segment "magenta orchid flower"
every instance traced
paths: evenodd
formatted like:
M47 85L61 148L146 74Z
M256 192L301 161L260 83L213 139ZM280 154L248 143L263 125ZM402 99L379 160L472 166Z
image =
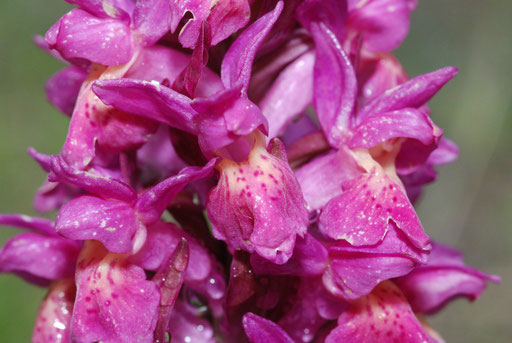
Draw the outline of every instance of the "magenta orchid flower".
M57 212L55 220L15 214L0 214L0 224L27 230L11 238L0 251L0 273L12 273L38 286L49 288L35 322L32 342L175 343L249 342L254 343L411 342L443 342L424 319L460 296L475 301L489 284L501 280L464 264L460 252L429 239L413 206L426 185L437 179L436 167L456 160L458 148L431 119L427 103L458 71L451 66L411 78L392 52L406 37L416 0L314 0L292 1L230 0L66 0L76 6L56 22L36 44L68 65L50 78L45 87L48 100L70 119L69 130L60 155L45 155L30 147L27 152L49 176L36 193L33 207L39 212Z
M137 81L119 80L95 82L94 91L104 102L126 111L155 118L164 118L164 123L198 136L199 145L206 156L220 155L224 160L216 167L220 173L219 185L210 191L207 206L208 215L211 219L214 237L227 241L231 249L241 248L250 252L254 251L279 264L288 260L293 250L296 235L302 236L306 231L308 220L304 201L298 185L287 163L283 149L275 142L268 153L261 133L267 133L267 122L259 108L246 97L250 67L258 46L263 40L283 8L280 1L275 9L251 25L232 45L224 58L221 69L221 78L225 89L211 98L192 100L162 85L155 85ZM137 95L137 101L130 105L123 100L128 93Z

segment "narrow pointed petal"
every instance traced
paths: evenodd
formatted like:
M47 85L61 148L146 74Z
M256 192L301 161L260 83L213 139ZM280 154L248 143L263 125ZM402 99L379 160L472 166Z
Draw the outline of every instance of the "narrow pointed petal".
M46 33L45 38L51 48L56 50L67 60L84 59L96 63L107 65L120 65L126 63L131 59L133 52L132 36L129 27L123 22L113 19L105 19L96 17L85 11L80 9L73 9L65 15Z
M151 82L127 79L120 79L116 80L99 80L94 83L93 88L94 93L106 104L113 106L120 110L164 123L172 127L189 132L195 132L192 123L192 119L195 113L190 106L190 99L155 81Z
M293 343L294 341L290 338L286 332L273 322L267 319L258 316L252 313L246 313L243 318L243 323L244 329L251 343Z
M20 228L27 229L31 230L35 232L45 234L43 235L55 236L56 234L53 221L45 218L41 218L29 216L21 214L0 214L0 225L4 226L8 226Z
M388 229L388 222L393 221L397 226L411 241L417 248L426 250L430 249L430 239L424 232L414 209L400 187L385 175L384 171L374 168L368 173L348 182L344 186L345 190L343 194L331 200L325 207L319 219L321 229L328 236L336 240L343 239L353 246L371 245L376 244L383 239Z
M59 234L70 239L77 240L97 240L104 244L106 248L110 251L118 253L128 253L132 251L135 242L137 238L136 234L139 230L145 232L145 229L137 217L132 207L123 202L111 200L105 200L93 196L85 195L71 200L62 206L56 218L56 229Z
M172 176L153 187L147 190L141 195L139 197L135 206L139 219L146 224L150 224L156 222L160 217L167 206L174 196L190 183L196 180L204 178L208 176L212 173L213 169L217 162L217 159L212 159L203 167L188 167L184 169L176 176Z
M265 96L259 104L262 111L269 123L269 139L274 138L283 133L286 127L312 103L313 97L313 77L314 53L310 52L301 56L283 70L267 92Z
M63 182L74 185L106 199L115 199L130 203L134 201L136 197L135 191L129 186L123 182L108 176L103 176L96 171L92 172L75 169L68 165L60 155L55 155L52 159L51 171L48 179L53 182Z
M454 162L457 159L459 152L458 146L452 141L448 139L443 137L439 142L438 148L432 152L428 159L427 163L435 166L442 165Z
M46 94L48 101L61 111L68 116L72 115L79 92L80 89L88 73L82 68L74 66L70 66L61 70L55 74L46 82L45 87Z
M325 342L330 343L346 342L347 343L370 343L375 342L390 343L395 342L426 343L433 343L437 341L432 339L415 316L405 298L398 288L389 281L383 283L367 296L353 303L350 308L343 312L338 319L338 326L330 333Z
M372 101L359 111L357 117L360 122L370 117L405 108L419 108L427 102L449 81L457 74L458 70L453 67L446 67L436 71L418 76L392 89L387 91Z
M42 279L51 280L55 280L72 277L74 275L75 265L78 255L80 247L77 243L57 236L48 237L33 233L21 233L9 240L0 251L0 272L5 273L14 273L20 275L31 275Z
M411 306L415 312L432 314L437 312L443 308L447 303L456 298L465 296L468 300L473 301L478 298L485 289L487 281L497 283L502 280L496 275L488 275L476 269L464 264L462 255L456 250L444 245L434 242L432 251L426 264L418 267L409 274L397 279L397 284L411 304Z
M57 281L52 284L48 293L40 306L38 314L35 322L32 343L45 343L49 342L56 343L70 343L69 335L70 333L70 326L76 290L74 280L71 278Z
M107 343L136 341L142 343L153 343L153 334L157 320L160 295L154 282L147 280L143 268L127 263L125 256L110 253L99 244L95 242L87 242L78 262L76 278L77 292L71 326L71 342L86 343L101 341Z
M28 147L30 148L27 148L27 152L39 165L46 173L50 172L52 159L52 155L48 155L43 153L40 153L32 147Z
M283 8L283 2L279 1L273 11L270 12L260 18L245 30L230 47L223 60L221 70L221 77L225 88L231 88L237 85L242 85L242 92L246 94L251 74L252 64L258 49L264 40L279 16Z
M314 106L321 126L325 134L327 139L332 146L338 147L343 139L351 128L353 112L357 93L357 82L353 68L348 58L334 34L325 25L319 24L315 24L311 26L311 32L315 41L316 49L316 58L314 70Z

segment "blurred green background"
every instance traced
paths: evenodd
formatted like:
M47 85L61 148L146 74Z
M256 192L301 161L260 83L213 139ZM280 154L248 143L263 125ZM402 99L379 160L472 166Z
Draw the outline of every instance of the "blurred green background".
M419 212L426 231L435 239L455 246L463 251L469 264L502 276L504 282L500 286L491 285L479 300L471 304L464 300L457 301L429 320L448 342L512 342L512 232L510 226L512 219L512 66L512 0L429 0L422 1L413 16L410 35L396 54L412 76L448 65L460 67L460 73L431 103L433 119L445 131L445 135L459 144L461 156L456 163L442 168L439 181L428 188L419 205ZM44 174L25 152L27 146L35 146L40 152L57 153L65 137L68 121L46 102L43 87L45 79L58 70L60 64L32 44L31 38L34 33L43 34L69 6L58 0L2 1L0 5L0 130L0 212L18 212L34 214L31 205L33 192L45 178ZM0 275L0 342L29 342L39 302L44 297L44 290L29 285L10 275ZM15 230L0 228L0 244L15 234Z

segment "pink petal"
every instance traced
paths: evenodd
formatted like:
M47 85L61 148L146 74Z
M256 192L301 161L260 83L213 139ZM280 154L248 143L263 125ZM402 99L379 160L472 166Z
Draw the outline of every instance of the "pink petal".
M225 88L231 88L237 85L242 85L242 92L246 94L251 74L252 64L257 51L259 47L278 18L283 8L283 2L279 0L274 10L261 17L245 30L230 47L226 53L223 60L221 70L221 77Z
M207 20L211 28L212 41L212 45L216 45L232 35L234 33L245 26L249 21L251 16L250 1L246 0L221 0L216 3L216 5L211 8L210 14Z
M369 294L380 282L407 274L420 264L425 263L428 252L416 248L398 228L392 222L383 240L376 245L353 247L343 241L339 241L329 247L329 266L323 277L323 281L329 291L337 296L350 301Z
M226 286L223 276L218 270L218 263L212 255L197 240L175 225L171 223L165 223L160 221L148 227L146 242L140 251L136 254L130 257L131 262L138 265L147 270L156 270L169 258L183 238L186 238L189 248L189 256L190 260L185 275L185 284L196 291L212 299L219 299L224 295Z
M49 237L33 233L21 233L10 239L0 251L0 272L5 273L11 272L17 274L24 275L28 274L40 279L53 280L62 279L74 276L75 265L78 255L80 247L75 242L56 236Z
M69 343L70 325L76 289L73 279L64 279L56 282L52 285L41 305L35 322L32 343L45 343L49 342L56 343Z
M309 106L313 99L313 77L314 53L310 52L299 57L284 69L279 75L265 95L259 105L262 111L269 123L269 138L273 138L283 133L286 126Z
M348 58L334 34L325 25L316 23L310 27L316 46L316 58L314 70L314 105L318 119L327 139L332 146L338 147L341 141L351 127L352 123L352 118L357 92L357 82L353 68Z
M108 0L104 1L100 0L65 0L69 3L76 5L90 13L98 17L103 18L111 18L121 20L129 23L130 19L129 14L126 12L131 12L132 6L130 6L131 0Z
M213 233L216 238L226 241L231 249L240 248L250 252L255 251L264 258L279 264L284 263L291 257L297 234L302 237L306 232L309 221L305 203L299 186L287 162L268 152L260 141L255 145L246 161L238 163L225 159L217 166L221 173L218 185L210 191L207 206L208 216L213 225Z
M412 108L403 109L379 115L374 115L361 122L354 130L354 134L348 143L350 148L353 149L362 147L368 149L393 138L407 138L416 139L424 145L435 144L442 132L430 119L427 115L420 111Z
M430 155L427 161L428 164L436 166L438 165L442 165L454 162L458 158L459 150L456 144L452 141L448 139L443 137L439 142L438 148L433 151Z
M106 104L128 113L131 113L164 123L172 127L189 132L194 132L192 120L195 113L190 106L190 99L166 87L155 81L151 82L127 79L120 79L116 80L99 80L94 83L93 88L94 93Z
M207 155L214 155L218 150L232 144L241 139L258 129L265 133L269 127L266 119L259 108L247 98L241 95L240 90L240 86L217 93L215 96L205 99L194 100L192 106L198 113L196 120L197 123L199 144L203 152Z
M330 343L344 342L349 343L370 343L377 342L388 343L399 342L422 343L427 342L431 343L435 342L424 329L412 311L404 296L396 286L389 281L383 283L367 296L353 303L350 308L343 312L338 319L338 326L330 333L325 342Z
M127 203L133 203L136 197L135 191L129 186L123 182L116 179L105 176L95 172L77 170L68 165L61 156L57 155L52 157L51 173L50 171L49 180L53 182L62 182L69 183L98 195L106 199L114 199L123 201Z
M178 299L172 311L169 323L169 329L171 336L171 343L180 343L188 341L196 343L215 343L213 327L211 323L201 317L198 309Z
M325 207L319 219L321 225L320 227L326 235L336 240L343 239L354 246L371 245L376 244L383 239L388 229L388 224L391 219L397 226L411 241L417 248L425 250L430 248L430 239L424 232L420 222L411 204L399 186L386 176L383 170L374 168L370 172L346 184L344 193L330 201Z
M21 214L0 214L0 225L5 226L10 226L20 228L28 229L32 231L46 235L52 236L56 236L56 234L53 221L43 218L33 217Z
M411 306L415 312L426 313L430 314L435 313L444 307L447 303L456 298L461 297L465 297L472 301L478 298L485 289L488 281L496 283L502 281L497 275L488 275L476 269L464 264L462 255L457 251L451 248L434 242L432 251L426 264L418 267L409 274L397 279L397 283L411 304Z
M369 117L358 125L354 130L354 134L351 138L348 144L351 149L360 148L371 148L394 138L409 138L402 143L395 163L397 170L400 174L412 173L418 166L422 165L436 148L443 131L432 122L428 116L421 111L411 108L406 108L383 114L377 115Z
M83 59L105 65L120 65L126 63L131 59L133 51L132 35L128 26L123 22L113 19L100 19L81 9L73 9L65 15L46 33L45 38L51 48L57 50L66 60Z
M359 122L360 122L370 117L405 108L419 108L427 102L450 80L456 75L458 70L453 67L446 67L436 71L418 76L384 93L376 98L360 110L357 116Z
M388 90L393 88L407 81L409 77L400 63L392 54L380 54L378 57L364 58L364 55L360 57L359 65L357 75L360 86L360 93L358 101L359 108L365 105Z
M246 313L243 318L243 325L246 333L251 343L293 343L294 341L289 337L287 333L276 324L271 321L264 318L258 316L252 313Z
M183 27L179 33L179 40L183 47L188 48L194 48L200 33L202 23L206 21L210 13L212 2L212 0L170 0L170 26L171 32L175 32L183 18L188 12L191 16L183 25Z
M149 189L140 195L135 206L138 217L142 222L148 225L157 221L176 194L178 193L186 186L190 183L199 179L205 178L211 174L216 163L217 163L217 159L212 159L203 167L188 167L180 171L178 175L172 176Z
M303 343L314 342L318 340L314 340L319 329L332 319L336 319L346 306L345 302L336 298L325 291L325 289L319 280L314 278L303 278L300 282L299 288L292 302L291 307L285 309L286 313L278 322L279 326L285 330L295 342Z
M146 232L144 227L137 217L132 207L123 202L112 200L105 200L92 196L87 195L75 198L63 205L58 214L56 220L56 229L58 233L70 239L77 240L97 240L104 244L107 249L113 252L120 253L128 253L133 250L133 246L136 240L136 232Z
M349 23L349 27L363 37L363 49L374 52L384 52L392 50L398 47L406 36L409 30L410 14L413 8L410 5L410 0L370 0L357 5L357 8L350 8Z
M278 275L314 276L317 276L322 274L327 266L328 260L328 256L327 249L317 240L311 234L306 234L304 238L298 238L295 245L293 255L285 264L279 265L271 262L256 254L251 255L251 265L257 274Z
M65 184L61 183L57 183L46 181L38 188L34 197L33 204L34 209L38 212L42 213L46 213L51 212L57 210L72 197L80 195L83 193L80 189L72 185Z
M170 5L168 0L147 0L143 1L136 1L135 8L133 14L133 22L132 26L135 35L139 37L146 47L154 44L163 36L168 32L170 28L169 24L170 14Z
M48 100L51 103L65 114L71 117L80 88L88 73L84 69L74 66L70 66L61 70L52 76L45 84L45 89Z
M324 155L318 157L298 169L295 174L300 184L310 212L311 211L322 209L330 200L338 196L343 192L342 185L346 181L351 180L361 175L362 171L351 154L343 149L336 151L332 151Z
M346 1L330 0L306 0L297 8L297 16L302 25L310 31L315 30L311 26L325 25L328 30L333 33L338 41L343 41L346 35L347 6Z
M135 338L138 342L145 343L153 342L153 332L156 325L160 295L154 283L146 280L146 276L142 268L129 264L123 256L110 253L99 244L94 242L87 242L78 262L76 278L77 292L71 327L71 341L76 342L132 342Z

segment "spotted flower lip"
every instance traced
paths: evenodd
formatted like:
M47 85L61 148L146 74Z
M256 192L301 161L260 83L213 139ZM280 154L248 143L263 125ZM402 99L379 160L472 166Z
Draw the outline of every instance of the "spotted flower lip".
M152 342L157 319L157 311L160 296L155 283L147 280L142 268L126 263L125 257L110 253L97 242L88 242L78 261L76 278L77 291L70 331L71 341L86 342L103 340L108 342L123 341L130 341L134 337L141 342Z
M327 343L343 341L352 342L370 342L374 341L391 342L398 340L406 340L412 342L439 342L431 337L416 317L409 306L406 299L397 287L388 281L382 284L378 287L369 295L355 302L347 311L342 313L338 319L338 325L329 335L326 339Z
M239 163L225 159L219 163L220 177L218 185L210 191L207 204L207 211L213 227L213 233L215 237L226 241L231 249L241 248L250 252L256 251L260 255L279 264L285 263L291 256L296 236L303 236L307 230L308 220L306 208L299 186L284 158L283 149L278 142L271 143L268 152L261 136L256 140L247 160Z
M34 42L66 66L50 78L44 87L49 101L70 119L68 134L59 155L48 155L29 147L28 153L48 176L34 197L34 210L56 215L55 220L16 214L0 214L0 225L23 229L0 249L0 273L12 273L36 285L49 288L35 321L32 342L80 342L225 343L442 342L442 338L430 327L423 317L437 312L458 296L476 300L488 284L501 280L464 264L462 253L429 239L413 206L426 185L438 178L437 166L455 161L459 149L432 120L427 102L457 74L457 68L448 67L411 78L392 52L405 38L417 0L305 0L301 1L217 0L65 0L76 7L60 18L43 36L35 36Z

